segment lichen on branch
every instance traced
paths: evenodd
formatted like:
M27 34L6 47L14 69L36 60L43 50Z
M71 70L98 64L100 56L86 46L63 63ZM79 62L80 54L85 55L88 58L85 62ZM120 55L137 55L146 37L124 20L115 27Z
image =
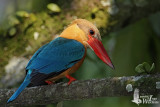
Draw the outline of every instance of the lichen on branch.
M62 101L71 100L75 100L88 99L102 97L108 97L115 96L113 97L124 96L132 96L133 94L133 90L137 87L140 91L140 95L155 95L160 94L160 88L159 84L160 80L160 74L157 74L153 75L143 75L139 76L121 77L106 78L100 79L94 79L82 81L76 81L72 83L72 84L68 86L67 83L60 83L51 85L35 87L26 88L20 95L16 100L8 104L6 104L6 103L8 99L15 91L15 89L0 89L0 105L42 105L54 103ZM134 88L132 90L128 91L128 83L129 84L130 88Z

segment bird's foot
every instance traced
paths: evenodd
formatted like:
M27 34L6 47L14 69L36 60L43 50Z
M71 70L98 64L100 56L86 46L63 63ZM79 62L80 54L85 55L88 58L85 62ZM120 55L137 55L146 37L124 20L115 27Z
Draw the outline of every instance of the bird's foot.
M50 81L44 81L49 85L54 84L54 82Z
M76 80L76 79L70 76L71 75L66 75L66 78L70 79L69 80L68 85L72 84L70 83L72 82Z

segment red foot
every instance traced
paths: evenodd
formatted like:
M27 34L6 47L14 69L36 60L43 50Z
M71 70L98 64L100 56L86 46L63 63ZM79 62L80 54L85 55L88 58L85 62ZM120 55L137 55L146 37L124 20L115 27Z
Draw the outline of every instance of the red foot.
M76 79L70 76L71 75L66 75L66 78L70 79L69 80L68 85L72 84L70 83L72 82L76 80Z
M44 81L49 85L54 84L52 81Z

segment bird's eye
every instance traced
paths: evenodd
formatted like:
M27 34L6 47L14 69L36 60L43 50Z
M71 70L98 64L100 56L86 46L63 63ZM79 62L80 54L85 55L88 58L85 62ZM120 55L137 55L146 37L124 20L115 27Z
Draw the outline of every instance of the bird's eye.
M96 33L92 30L89 31L90 35L94 35Z

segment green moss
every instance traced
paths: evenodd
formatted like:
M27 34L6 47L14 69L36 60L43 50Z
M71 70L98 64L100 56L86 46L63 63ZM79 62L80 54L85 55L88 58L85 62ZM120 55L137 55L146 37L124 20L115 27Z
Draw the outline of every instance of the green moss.
M27 17L23 17L16 14L10 17L8 21L8 26L3 29L0 28L0 37L1 35L0 42L0 53L0 59L3 63L0 63L0 71L3 71L4 67L8 62L9 59L14 56L23 56L27 57L31 55L40 47L53 39L56 34L60 34L64 28L65 27L73 20L74 20L74 17L80 18L84 18L89 20L96 24L98 28L103 28L103 29L107 28L108 21L110 17L105 8L101 8L103 7L95 1L94 2L90 1L92 5L91 4L89 8L88 6L88 2L83 2L83 8L81 7L82 5L78 5L76 8L69 12L65 12L70 10L70 6L67 5L69 4L73 5L69 3L71 2L70 0L68 4L60 5L61 9L62 9L60 13L50 13L48 10L42 11L39 13L33 14L35 13L27 13ZM34 34L37 32L38 36L37 40L34 39ZM32 50L28 51L27 52L26 48L29 46ZM58 1L58 5L62 3ZM80 8L81 10L79 11L76 10ZM78 0L76 1L73 2L79 2ZM96 10L95 8L96 5ZM92 16L94 15L95 17Z
M4 32L8 31L5 36L3 32L1 33L0 44L0 61L1 59L0 67L0 71L2 71L4 70L4 66L8 63L9 58L13 57L14 56L26 56L31 55L40 47L46 43L52 40L56 34L61 32L67 24L68 24L66 20L61 20L65 18L63 14L51 15L46 12L42 12L40 13L35 14L31 13L30 12L29 17L17 17L16 15L14 16L16 20L18 20L19 23L13 24L7 27L5 31L4 29ZM39 35L36 41L34 38L34 34L36 33L40 34ZM30 51L26 51L26 47L28 46L31 46L32 50ZM10 29L12 29L13 27L15 32L11 32ZM9 21L11 21L10 19ZM15 34L16 32L16 36ZM10 35L11 33L11 37Z
M137 81L133 84L136 88L136 86L141 86L142 88L148 85L148 84L152 84L153 86L151 87L156 89L156 82L159 81L160 81L160 79L156 78L158 79L153 78L149 78L143 77Z

